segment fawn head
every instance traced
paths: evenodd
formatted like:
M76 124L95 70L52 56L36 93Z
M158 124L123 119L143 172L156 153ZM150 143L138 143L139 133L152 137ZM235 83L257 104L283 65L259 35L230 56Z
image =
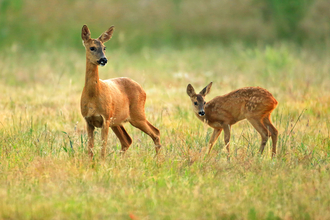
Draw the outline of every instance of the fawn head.
M187 89L187 93L191 100L193 107L194 112L200 116L203 117L205 116L205 112L204 108L206 103L204 99L205 99L205 97L210 91L212 84L212 82L206 86L203 90L201 90L199 94L196 94L194 89L192 85L190 84L188 84Z
M112 26L106 31L102 34L96 39L91 39L91 34L86 24L82 27L82 31L81 35L83 42L84 47L85 45L86 53L86 57L88 61L96 65L100 65L102 66L106 65L107 61L107 59L105 55L105 51L106 47L104 45L105 42L111 39L114 30L114 26Z

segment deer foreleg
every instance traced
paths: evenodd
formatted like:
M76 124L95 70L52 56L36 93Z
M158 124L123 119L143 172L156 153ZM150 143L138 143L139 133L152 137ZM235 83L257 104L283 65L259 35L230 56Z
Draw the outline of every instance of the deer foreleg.
M95 127L94 126L89 124L88 122L87 124L88 140L88 154L89 154L91 158L93 158L93 154L94 140L94 131Z
M229 124L225 124L223 127L224 131L224 138L225 144L228 154L227 158L229 161L230 155L230 131L231 133L230 129L231 129Z
M104 159L105 158L106 150L108 136L109 128L109 123L110 123L109 121L105 121L103 125L101 133L102 142L102 146L101 157Z
M208 153L209 155L217 139L221 133L223 129L221 128L219 129L214 129L214 130L210 139L209 144L209 149Z

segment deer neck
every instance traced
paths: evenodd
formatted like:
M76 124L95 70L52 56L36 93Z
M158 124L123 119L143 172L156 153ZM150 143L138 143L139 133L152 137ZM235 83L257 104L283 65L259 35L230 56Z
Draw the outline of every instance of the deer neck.
M88 94L90 97L97 96L99 95L100 91L99 75L98 70L98 66L90 62L86 59L86 68L85 85L85 89Z

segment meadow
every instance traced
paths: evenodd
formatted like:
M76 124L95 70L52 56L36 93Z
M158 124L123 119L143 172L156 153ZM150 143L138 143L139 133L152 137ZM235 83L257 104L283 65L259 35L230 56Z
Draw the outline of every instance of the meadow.
M330 73L330 40L320 41L316 44L300 44L285 40L268 41L271 31L261 36L261 32L254 33L263 41L249 42L248 38L254 37L245 32L246 40L215 40L207 35L205 40L196 40L194 35L188 39L184 36L174 43L176 36L166 36L160 41L154 40L151 33L146 33L147 44L138 32L133 33L140 40L129 40L129 31L115 30L113 39L106 43L108 63L105 67L99 68L100 78L129 77L140 83L147 93L146 111L147 119L161 131L162 153L156 157L153 143L150 137L128 124L124 125L134 142L123 157L120 153L120 143L113 133L109 134L106 159L102 160L100 156L101 145L100 130L96 130L95 157L91 163L87 153L87 138L85 122L80 113L80 98L85 78L85 53L81 44L80 32L83 22L88 23L94 38L113 24L103 21L102 25L92 19L83 21L82 14L74 29L70 29L68 37L46 38L56 28L48 26L41 34L34 25L35 39L26 32L25 43L6 38L0 45L0 110L0 219L251 219L330 219L330 213ZM192 110L190 100L185 91L189 82L199 91L212 81L214 85L206 100L244 86L260 86L270 91L280 103L272 114L272 121L279 131L277 158L270 159L271 139L267 144L263 155L259 155L260 136L247 121L242 121L232 127L231 144L231 160L227 161L222 132L210 155L203 154L213 130L197 119ZM46 10L37 14L39 23L55 16L57 12L48 17ZM29 1L22 16L32 12L31 7L36 1ZM103 9L106 3L102 1L93 11L94 15ZM90 6L78 3L75 7L86 9ZM174 20L161 26L166 30ZM67 25L72 27L74 22L70 18ZM17 24L16 34L23 29ZM38 41L42 41L43 46L36 46ZM65 28L56 35L65 34ZM69 14L69 10L64 10L64 14ZM64 20L59 20L56 27ZM221 34L222 29L214 34ZM166 16L160 12L159 17ZM76 1L68 1L70 5ZM177 15L185 17L185 13ZM194 32L193 27L188 34ZM128 30L133 28L124 26Z
M97 131L95 163L90 163L86 150L87 138L84 121L80 114L79 103L84 80L85 57L83 52L58 50L37 53L32 57L27 53L16 53L21 48L9 48L1 58L2 73L7 82L1 81L1 146L0 213L2 219L78 219L105 218L128 219L130 215L140 219L325 219L330 216L329 159L329 125L330 95L329 56L325 54L319 56L287 44L250 48L239 44L228 46L219 44L201 48L186 48L179 50L172 48L145 49L134 54L119 50L111 50L111 40L108 44L109 65L99 69L101 78L127 76L139 82L147 92L146 114L149 120L160 129L163 147L161 156L155 158L153 143L150 138L130 125L125 126L133 139L133 144L124 157L120 156L120 145L114 134L110 134L106 158L103 162L99 157L101 144L99 131ZM215 82L209 98L245 86L261 86L270 90L280 103L271 117L279 131L278 154L275 160L270 159L270 140L263 155L259 156L257 152L260 142L259 134L245 121L233 126L231 145L232 155L231 161L227 162L221 135L210 156L205 157L201 150L206 146L212 130L198 120L192 112L189 98L186 94L186 87L189 82L201 89L210 81Z

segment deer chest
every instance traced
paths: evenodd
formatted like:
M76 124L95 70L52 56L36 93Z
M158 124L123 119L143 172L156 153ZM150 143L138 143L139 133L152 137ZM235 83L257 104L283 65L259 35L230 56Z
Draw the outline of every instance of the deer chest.
M100 115L96 116L98 115L93 115L95 116L85 117L86 122L89 124L99 128L103 126L103 121L104 123L103 117Z

